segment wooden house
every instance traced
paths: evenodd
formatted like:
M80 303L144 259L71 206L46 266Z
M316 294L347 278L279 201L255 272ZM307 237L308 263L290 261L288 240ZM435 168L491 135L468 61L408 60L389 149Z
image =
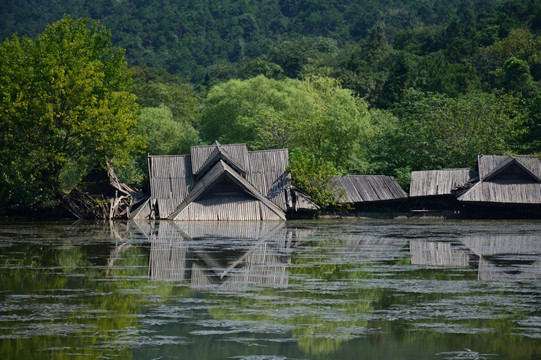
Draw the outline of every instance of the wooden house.
M535 157L479 155L477 165L479 180L458 196L458 200L463 203L502 205L541 205L541 160Z
M454 196L454 191L465 186L473 179L476 177L476 173L470 169L464 168L460 168L456 169L433 170L425 171L413 171L411 175L410 190L409 197L431 197Z
M287 211L292 208L317 209L316 205L312 203L291 187L291 175L286 171L289 161L287 149L256 151L248 151L245 144L223 145L216 142L212 145L191 147L190 155L168 156L155 156L149 155L148 160L151 196L149 200L137 210L133 211L131 218L135 219L154 218L176 220L285 220Z
M462 169L451 169L413 172L410 187L410 198L413 209L450 210L458 212L467 217L528 217L541 215L541 160L535 157L513 156L478 155L476 170Z
M428 211L447 212L446 216L452 216L461 207L456 198L456 191L463 188L477 177L476 172L466 168L458 168L456 169L430 170L428 171L415 171L411 173L410 192L410 205L412 210L417 211Z
M404 201L408 198L407 194L400 186L392 176L376 175L348 175L344 176L337 176L332 178L332 186L336 191L336 195L340 203L347 203L360 207L368 205L388 204L393 202Z

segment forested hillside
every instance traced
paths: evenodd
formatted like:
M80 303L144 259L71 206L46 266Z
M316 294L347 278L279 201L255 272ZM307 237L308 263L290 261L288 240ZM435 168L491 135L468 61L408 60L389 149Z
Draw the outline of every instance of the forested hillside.
M138 97L138 121L126 131L139 140L130 162L118 166L122 179L130 183L140 183L145 179L146 153L169 154L188 152L190 145L215 141L247 143L252 149L289 147L296 184L315 195L314 178L324 183L327 175L346 173L372 173L394 175L406 186L411 170L472 166L478 153L514 154L541 153L541 1L437 0L312 0L236 0L197 1L81 0L19 2L8 0L0 3L3 71L2 85L2 126L0 133L14 144L19 139L8 135L20 114L36 114L20 97L28 96L19 81L28 78L28 89L35 87L30 77L40 73L40 85L52 84L53 75L33 71L39 66L50 67L53 62L66 67L65 57L77 59L76 47L64 44L66 51L47 54L56 60L42 61L45 48L24 57L32 40L41 35L51 44L67 35L52 34L45 26L85 17L100 21L99 25L91 21L110 42L119 57L125 49L125 68L134 81L130 91ZM56 171L55 188L67 193L97 160L96 155L78 159L74 154L63 154ZM18 167L26 166L22 158L20 164L1 162L3 189L23 181ZM109 60L98 53L87 59L97 70ZM61 93L74 85L68 82L55 90ZM4 159L12 150L0 145ZM26 200L12 199L4 203L24 204ZM76 164L77 172L61 169ZM13 110L14 103L29 108ZM16 72L9 64L21 65Z
M491 14L500 1L482 0L422 0L388 0L384 1L366 0L163 0L150 1L136 0L97 0L93 1L67 0L44 1L40 0L23 1L5 0L0 5L1 18L0 35L2 39L15 33L35 36L48 24L58 20L66 13L74 17L88 17L101 20L104 25L112 31L114 45L127 49L127 59L130 64L161 68L199 82L204 78L207 66L226 61L237 62L265 55L279 42L307 37L324 37L335 40L339 46L366 38L375 25L382 24L389 39L402 32L423 26L438 25L467 14ZM486 21L497 21L502 25L500 31L509 31L513 24L506 19L493 18Z

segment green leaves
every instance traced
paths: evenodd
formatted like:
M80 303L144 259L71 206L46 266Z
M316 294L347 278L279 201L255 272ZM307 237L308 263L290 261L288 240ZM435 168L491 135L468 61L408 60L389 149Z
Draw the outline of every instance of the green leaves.
M409 165L414 169L433 169L472 166L478 154L501 154L513 151L524 130L525 113L520 99L508 94L484 93L472 93L453 99L441 94L425 93L411 90L406 93L405 101L394 110L401 120L397 145L403 157L402 163Z
M62 20L51 25L34 40L14 37L4 41L0 47L0 61L3 75L0 79L1 99L0 103L2 144L0 148L3 173L1 187L15 187L23 191L2 191L2 202L8 206L33 206L52 199L60 192L71 190L62 182L60 174L66 164L82 164L94 166L108 158L119 164L127 163L129 153L136 149L139 139L132 133L137 121L137 106L135 96L126 91L131 83L122 52L115 49L110 40L110 33L96 22L86 19L75 20L66 15Z

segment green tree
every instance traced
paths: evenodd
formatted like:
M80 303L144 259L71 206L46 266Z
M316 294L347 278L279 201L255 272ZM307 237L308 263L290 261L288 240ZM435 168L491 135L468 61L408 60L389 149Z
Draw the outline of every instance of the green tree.
M209 142L217 140L223 143L245 142L253 148L260 149L282 147L307 149L336 168L343 170L357 167L359 159L363 158L365 148L370 132L369 113L365 102L353 96L349 90L341 88L335 80L321 77L311 77L302 81L289 79L279 81L260 76L247 80L234 80L212 87L204 103L201 125L201 134L204 141Z
M108 159L117 164L126 163L130 154L137 146L140 139L132 134L137 122L137 106L134 95L128 91L131 81L124 58L124 52L114 47L111 42L111 34L97 22L86 19L73 19L66 15L59 21L49 26L34 40L25 37L6 39L0 46L0 139L0 199L4 207L25 206L37 206L53 199L63 192L68 190L62 180L61 174L67 166L80 166L82 176L88 168Z
M296 185L305 191L324 207L332 203L332 193L328 190L329 176L347 172L364 172L367 167L367 149L371 132L370 115L366 103L352 95L351 91L341 88L334 79L313 76L302 81L290 79L279 81L259 76L245 81L233 80L213 87L209 92L204 104L201 132L203 139L208 142L217 140L223 143L246 142L251 148L262 149L288 147L292 155L290 168Z
M404 101L394 109L400 120L398 136L395 142L395 156L402 159L398 162L415 170L473 166L477 154L501 154L515 150L524 131L525 112L520 99L509 94L481 93L470 93L454 99L441 94L425 93L409 89L405 95Z
M190 146L198 144L198 136L197 132L190 124L178 122L174 120L172 112L167 106L161 105L160 107L152 108L142 108L138 128L140 134L148 139L146 151L151 154L160 155L185 154L189 152Z

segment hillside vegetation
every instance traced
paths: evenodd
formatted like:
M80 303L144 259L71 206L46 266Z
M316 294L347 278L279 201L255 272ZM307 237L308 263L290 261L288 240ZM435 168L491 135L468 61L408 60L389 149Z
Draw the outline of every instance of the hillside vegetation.
M124 59L128 66L116 67L134 80L130 91L138 97L138 123L123 131L138 141L128 161L118 161L122 179L130 183L141 183L146 178L146 153L165 154L188 152L191 145L218 141L247 143L252 149L289 147L292 161L291 169L301 187L316 175L373 173L393 175L405 186L412 170L472 166L478 153L537 153L541 152L541 1L435 0L356 0L166 1L115 0L86 2L77 0L17 2L10 0L0 3L3 66L1 135L19 150L29 145L11 134L22 110L13 111L13 98L31 96L20 83L36 66L49 67L53 61L45 64L23 53L38 35L57 42L46 26L84 17L94 19L86 26L97 26ZM83 160L69 154L62 155L55 167L54 191L68 192L105 151L99 148ZM16 163L2 160L2 187L12 186L24 178L22 169L30 163L22 159ZM51 108L43 96L42 111L66 113L63 102ZM63 57L79 56L68 51L49 54L64 67ZM27 206L29 195L5 202L9 206ZM39 78L43 87L56 70L52 69ZM95 54L86 61L95 62L106 63L104 56ZM78 173L68 172L64 168L77 164ZM43 148L32 153L36 159L44 154ZM44 124L26 124L28 130ZM10 146L0 148L8 157ZM104 72L104 76L122 76Z

